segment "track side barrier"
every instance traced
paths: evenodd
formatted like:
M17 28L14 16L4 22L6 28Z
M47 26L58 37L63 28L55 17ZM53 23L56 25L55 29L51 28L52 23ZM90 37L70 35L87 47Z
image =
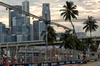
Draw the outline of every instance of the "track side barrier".
M75 65L75 61L61 61L62 62L55 62L43 63L38 63L32 64L34 63L30 64L14 64L9 66L53 66L62 65L69 64L73 64L73 62L74 62ZM77 60L77 62L78 62L78 61Z
M50 62L38 63L32 63L20 64L9 64L6 66L55 66L59 65L72 64L85 63L81 60L76 60L78 61L66 61L54 62ZM87 60L87 62L98 61L100 61L100 59L90 59L92 60ZM2 66L1 64L0 66Z

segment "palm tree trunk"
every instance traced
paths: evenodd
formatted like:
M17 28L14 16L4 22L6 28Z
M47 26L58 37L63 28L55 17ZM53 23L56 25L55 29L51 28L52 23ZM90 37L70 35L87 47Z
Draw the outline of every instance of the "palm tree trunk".
M76 36L76 34L75 28L71 20L70 21L73 28L73 32Z
M92 37L92 34L90 30L90 37Z

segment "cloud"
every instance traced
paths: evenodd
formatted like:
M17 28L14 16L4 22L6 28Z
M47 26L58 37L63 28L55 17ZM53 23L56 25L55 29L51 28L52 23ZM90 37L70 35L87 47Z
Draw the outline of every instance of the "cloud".
M30 9L30 13L35 14L33 15L41 16L42 14L42 8L38 6L31 6Z
M29 0L30 4L30 13L35 14L33 15L41 16L42 14L42 4L45 3L50 3L50 8L51 16L51 20L54 20L65 26L72 28L72 27L69 22L64 22L63 18L60 16L60 13L62 13L58 10L62 9L64 4L65 4L66 0ZM100 0L67 0L69 1L73 1L76 6L77 4L77 9L79 12L79 16L76 17L79 19L87 19L88 14L89 15L92 16L96 18L99 18L100 17L99 13L100 15ZM8 24L8 11L4 10L7 8L0 6L0 22L2 22L6 24L7 26ZM1 1L8 4L13 5L18 5L16 4L21 5L23 4L21 3L25 0L0 0ZM78 31L82 31L82 27L83 27L82 23L78 22L73 24L75 24L76 31L77 30ZM55 29L59 32L60 32L64 29L62 28L61 27L58 31L58 27L55 27ZM100 31L97 31L98 34ZM32 23L32 18L31 21ZM98 25L100 25L99 23Z

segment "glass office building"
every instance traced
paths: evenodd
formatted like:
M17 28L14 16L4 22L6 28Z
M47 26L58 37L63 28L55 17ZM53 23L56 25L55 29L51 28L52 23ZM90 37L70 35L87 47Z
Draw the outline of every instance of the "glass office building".
M43 40L43 36L41 36L42 31L45 31L45 23L42 21L33 21L33 39L36 40Z
M39 40L39 21L33 21L33 39L35 40Z
M22 42L23 40L23 35L17 35L17 42Z
M26 0L22 2L22 10L28 12L29 12L29 1L26 1ZM24 23L30 24L30 17L24 14L21 15L24 17Z
M49 3L43 3L42 8L42 18L49 20L51 20L50 15L50 8Z
M12 36L11 35L7 35L5 39L5 42L12 42Z
M30 39L30 25L28 24L23 24L22 27L22 35L24 36L23 41L29 41Z
M9 10L9 27L11 28L11 32L12 34L13 26L13 17L18 17L22 15L22 13L14 10ZM15 7L22 10L22 6L18 5L13 6Z
M0 42L4 42L5 40L5 23L4 25L1 21L0 24Z
M5 34L5 23L4 25L1 21L0 23L0 34Z
M24 23L24 17L14 17L13 20L13 34L22 34L22 26Z

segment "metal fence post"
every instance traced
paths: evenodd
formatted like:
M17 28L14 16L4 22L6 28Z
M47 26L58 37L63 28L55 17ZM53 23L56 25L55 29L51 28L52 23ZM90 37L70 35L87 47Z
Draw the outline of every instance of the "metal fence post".
M6 58L7 56L7 64L8 64L8 46L9 48L8 44L10 43L7 43L6 55L7 55Z
M55 58L55 62L56 60L56 48L54 48L55 50L55 57L54 55Z
M67 53L67 49L65 49L66 51L66 62L67 60L67 55L68 57Z
M25 47L25 62L26 64L26 59L27 49L28 43Z
M1 51L2 53L1 48L1 43L0 46L0 60L1 58Z
M32 60L32 64L34 61L34 46L33 48L33 52L32 57L33 57Z
M50 61L52 61L52 48L50 51Z
M42 62L42 54L41 50L39 50L40 56L40 62Z
M63 61L67 60L66 59L66 53L64 48L63 50L64 54L63 55Z
M75 56L74 50L76 49L73 49L73 61L74 59L74 54Z
M61 58L60 54L62 53L60 49L59 52L59 58L58 58L60 62Z
M16 47L16 63L18 63L18 45L20 44L17 44Z

